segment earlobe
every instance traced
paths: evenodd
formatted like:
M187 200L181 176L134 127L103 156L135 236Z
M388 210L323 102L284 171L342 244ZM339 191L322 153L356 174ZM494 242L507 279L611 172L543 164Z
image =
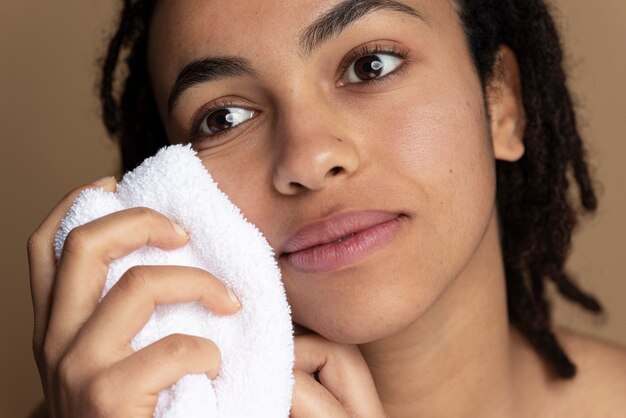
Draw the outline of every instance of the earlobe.
M493 77L487 89L487 97L491 122L491 135L496 159L514 162L520 159L525 152L524 141L524 136L526 121L522 97L521 81L519 67L514 53L508 46L501 46L497 54Z

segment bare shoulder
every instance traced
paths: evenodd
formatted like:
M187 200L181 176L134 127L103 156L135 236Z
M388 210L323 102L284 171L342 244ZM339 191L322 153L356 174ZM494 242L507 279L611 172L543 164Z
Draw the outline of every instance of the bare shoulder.
M621 345L577 332L562 328L556 328L555 334L570 358L577 365L577 373L570 385L564 382L551 385L562 402L558 402L573 416L589 417L596 416L622 418L626 416L626 347Z

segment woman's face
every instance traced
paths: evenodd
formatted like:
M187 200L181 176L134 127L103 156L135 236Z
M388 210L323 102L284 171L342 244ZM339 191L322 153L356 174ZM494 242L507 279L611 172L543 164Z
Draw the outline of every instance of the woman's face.
M399 331L420 317L459 275L472 258L495 211L495 161L480 83L470 58L462 28L452 2L437 0L402 0L403 8L391 1L350 1L324 0L252 1L160 0L153 18L149 42L149 66L158 106L171 143L193 142L200 158L222 190L264 234L279 257L288 239L305 224L338 212L350 210L379 210L405 215L392 241L354 263L330 271L302 272L278 257L294 321L332 340L355 344L376 340ZM335 6L361 5L358 12L343 11L314 37L306 30ZM223 60L190 68L190 63L208 58ZM187 77L178 76L187 67Z

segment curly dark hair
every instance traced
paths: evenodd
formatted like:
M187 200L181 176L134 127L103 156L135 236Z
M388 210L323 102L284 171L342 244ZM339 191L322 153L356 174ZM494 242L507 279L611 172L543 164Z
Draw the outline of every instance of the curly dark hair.
M501 45L508 45L516 55L520 66L523 102L527 119L524 139L525 155L516 162L496 160L497 198L501 243L505 268L509 319L529 340L562 378L572 378L576 373L576 367L565 352L552 331L550 305L544 293L545 280L551 280L564 297L595 313L602 312L602 308L596 299L579 288L563 267L571 249L572 230L578 225L579 216L596 211L597 201L586 160L586 153L578 130L575 111L567 84L559 35L547 4L544 0L457 0L460 18L464 27L468 46L485 93L489 82L496 74L497 53ZM108 133L117 140L121 154L120 174L134 168L162 147L169 143L158 113L149 79L147 61L147 35L156 0L124 0L119 25L111 39L103 61L100 88L103 121ZM577 211L567 194L570 186L567 176L570 168L578 186L582 206ZM121 70L125 72L121 92L115 92L116 78ZM126 59L125 67L121 65L123 55Z

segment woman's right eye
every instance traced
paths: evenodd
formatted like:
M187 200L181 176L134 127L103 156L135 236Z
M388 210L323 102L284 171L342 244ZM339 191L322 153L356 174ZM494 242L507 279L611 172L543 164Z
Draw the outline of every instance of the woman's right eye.
M254 117L255 113L253 110L237 107L225 107L210 112L202 119L198 128L198 133L207 136L211 136L236 126Z

